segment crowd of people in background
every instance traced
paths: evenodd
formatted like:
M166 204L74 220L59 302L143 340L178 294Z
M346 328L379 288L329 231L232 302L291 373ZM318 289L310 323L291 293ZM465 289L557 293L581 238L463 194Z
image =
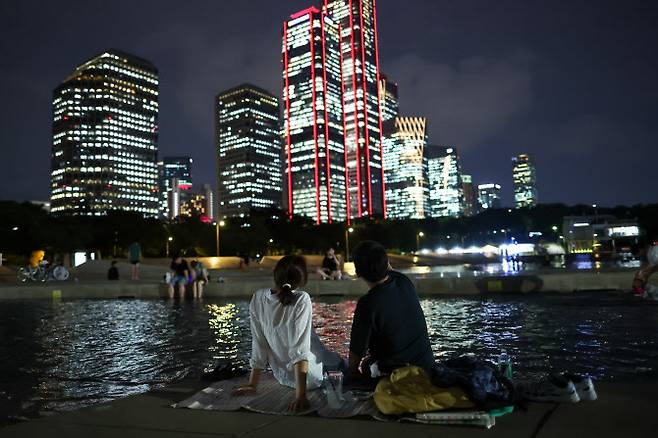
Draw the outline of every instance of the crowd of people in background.
M177 291L179 298L184 298L187 285L190 285L192 289L192 294L195 299L199 299L203 297L204 286L209 282L209 275L207 270L201 261L193 260L190 264L181 256L177 254L172 260L168 274L165 278L168 285L168 293L170 298L174 298Z

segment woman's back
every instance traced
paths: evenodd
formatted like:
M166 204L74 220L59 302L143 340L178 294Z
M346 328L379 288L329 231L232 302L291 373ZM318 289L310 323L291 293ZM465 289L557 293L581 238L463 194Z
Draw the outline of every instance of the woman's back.
M307 377L307 384L309 388L320 387L322 380L322 365L311 351L312 315L312 304L309 295L303 291L294 291L291 302L284 305L276 294L269 289L261 289L256 292L252 298L250 305L250 311L252 338L252 355L250 363L252 368L262 369L269 364L276 379L283 385L295 387L294 364L303 360L308 360L309 370Z

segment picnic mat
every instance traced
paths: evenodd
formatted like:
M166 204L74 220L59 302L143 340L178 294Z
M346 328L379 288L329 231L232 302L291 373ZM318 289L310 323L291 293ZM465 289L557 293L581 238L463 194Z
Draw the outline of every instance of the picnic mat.
M176 408L183 408L201 410L235 411L245 409L254 412L275 415L296 415L288 412L288 406L294 399L295 391L291 388L280 385L274 378L271 373L262 373L257 394L234 397L230 394L233 387L246 383L246 377L238 377L213 383L190 397L172 406ZM381 421L404 421L430 424L459 425L468 425L485 427L490 428L495 422L494 417L483 411L468 411L434 412L421 414L401 416L386 416L379 412L370 394L357 391L348 391L343 394L344 400L340 408L334 409L327 404L325 395L322 389L308 391L307 396L311 406L308 410L297 414L302 415L314 413L318 416L330 418L349 418L359 416L366 416Z

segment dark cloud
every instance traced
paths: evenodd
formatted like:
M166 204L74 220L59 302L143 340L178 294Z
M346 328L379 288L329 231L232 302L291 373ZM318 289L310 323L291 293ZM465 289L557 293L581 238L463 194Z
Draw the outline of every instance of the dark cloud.
M452 64L439 62L413 54L400 56L388 64L392 79L398 81L401 109L405 115L424 116L429 119L430 142L436 144L458 145L464 153L475 148L500 130L532 104L532 74L529 67L530 54L516 53L501 57L491 58L481 56L461 59Z

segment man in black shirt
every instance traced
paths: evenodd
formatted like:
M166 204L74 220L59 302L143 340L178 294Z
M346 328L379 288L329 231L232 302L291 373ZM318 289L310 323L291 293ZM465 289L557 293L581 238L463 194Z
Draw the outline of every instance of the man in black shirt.
M352 326L350 344L349 372L351 377L370 376L373 370L386 374L399 367L413 365L429 370L435 362L429 340L425 318L413 283L403 274L391 270L385 248L379 243L372 241L363 241L354 249L354 261L357 276L365 280L371 290L358 300ZM369 357L358 370L367 353Z

